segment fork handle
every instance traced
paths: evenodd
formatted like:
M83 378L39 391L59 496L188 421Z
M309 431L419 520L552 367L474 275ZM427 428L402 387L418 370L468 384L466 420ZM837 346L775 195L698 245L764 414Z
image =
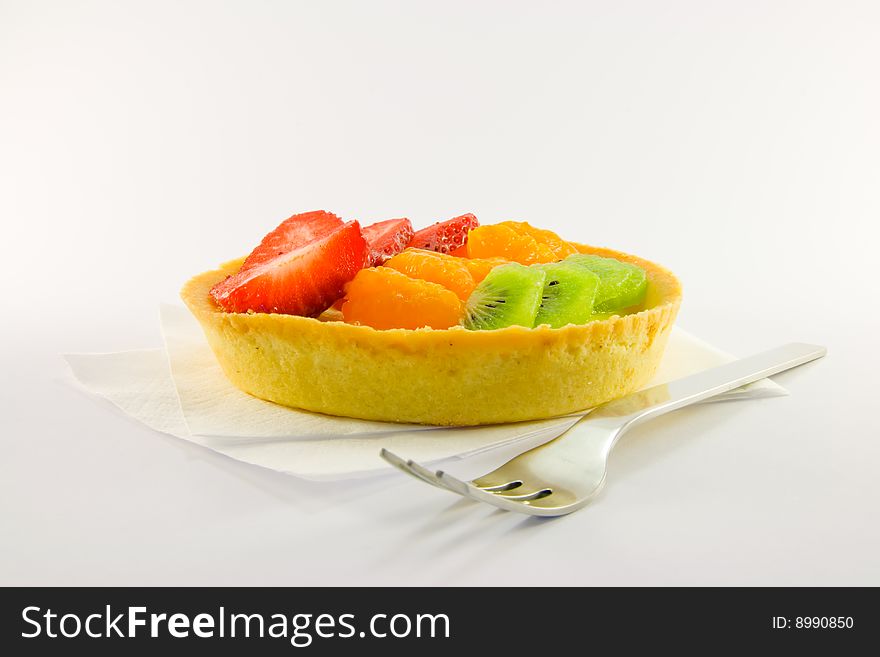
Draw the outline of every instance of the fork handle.
M655 386L599 406L585 417L585 422L618 428L622 431L634 425L663 414L723 393L822 357L827 353L823 346L798 343L791 343L759 354L709 369L665 384Z

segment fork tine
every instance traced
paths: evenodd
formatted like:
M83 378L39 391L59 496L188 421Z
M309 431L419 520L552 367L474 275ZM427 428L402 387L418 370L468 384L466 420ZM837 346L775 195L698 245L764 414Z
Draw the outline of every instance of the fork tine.
M446 487L441 485L432 477L426 476L411 466L416 465L412 460L405 460L383 447L380 452L380 456L389 463L404 472L424 482L442 488ZM418 467L425 472L430 474L430 472L420 466Z
M482 489L469 482L464 482L443 471L438 471L437 476L451 487L455 487L456 491L471 498L494 506L507 511L511 511L523 514L550 517L565 515L579 508L583 504L574 504L564 493L561 504L553 504L552 492L545 495L536 495L548 488L539 488L529 494L522 494L518 496L495 493Z
M506 496L500 495L482 490L474 486L469 486L469 492L473 498L505 510L533 515L557 515L545 508L532 507L523 500L511 499Z
M509 475L505 476L501 473L503 467L474 479L471 483L475 486L487 491L508 490L513 490L521 486L523 483L521 479Z
M527 499L512 499L507 496L485 492L474 487L472 492L474 498L505 510L530 515L544 517L557 517L566 515L586 505L587 500L577 501L572 500L563 495L561 500L557 501L555 493L536 497L531 496Z
M501 495L481 489L470 482L463 481L453 476L446 472L437 470L437 477L451 489L460 494L481 501L488 501L496 506L510 510L519 510L520 503L519 499L525 500L533 498L536 493L541 491L540 490L528 495L522 495L518 497ZM510 504L516 505L511 508Z
M552 506L551 500L543 501L551 495L535 495L546 488L540 488L528 494L505 495L501 492L489 492L440 470L434 473L423 466L411 460L406 460L383 448L379 454L388 462L411 476L440 488L456 493L473 500L484 502L504 510L540 516L557 516L569 513L574 508L569 503L562 506Z
M452 487L437 476L440 472L435 473L411 459L404 459L384 448L382 448L379 455L388 462L407 474L441 489L468 497L467 493L458 488Z
M406 471L404 459L391 452L385 448L381 448L380 452L380 456L389 463L394 466L405 471Z
M519 488L509 491L495 491L491 494L505 499L519 501L530 501L551 495L554 491L550 488L545 486L538 486L526 491Z
M476 488L471 485L457 478L442 470L438 470L436 474L439 480L449 489L457 493L466 497L474 497L470 493L471 489Z
M410 459L406 461L406 466L419 476L436 486L446 490L450 490L437 476L434 472L414 461Z

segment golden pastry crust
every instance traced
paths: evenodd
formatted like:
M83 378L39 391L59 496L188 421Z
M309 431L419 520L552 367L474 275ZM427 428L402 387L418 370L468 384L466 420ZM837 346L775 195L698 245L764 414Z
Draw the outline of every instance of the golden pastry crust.
M238 270L242 258L197 276L186 283L180 295L199 322L223 370L235 386L259 398L315 412L373 420L441 425L472 425L530 420L572 413L626 394L645 385L654 375L663 353L681 301L681 284L668 270L640 258L608 249L577 245L581 252L616 258L642 267L647 273L648 287L645 311L557 329L512 327L489 331L469 331L459 327L446 330L386 330L290 315L257 313L225 313L213 300L208 292L215 283Z

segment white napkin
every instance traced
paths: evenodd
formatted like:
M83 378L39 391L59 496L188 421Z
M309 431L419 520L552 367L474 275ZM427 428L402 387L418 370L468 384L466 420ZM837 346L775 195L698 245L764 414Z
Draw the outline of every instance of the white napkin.
M310 479L337 479L385 472L389 466L377 456L382 446L405 457L425 462L461 457L520 441L524 449L551 439L579 420L580 415L540 421L467 428L439 428L368 421L322 415L287 408L249 396L227 382L196 321L184 307L162 305L160 314L166 349L139 350L104 354L74 354L65 356L77 380L89 391L106 398L123 411L154 429L190 441L245 462ZM672 332L666 353L652 385L665 382L729 361L734 358L675 327ZM778 396L788 394L783 388L767 379L717 397L710 401Z

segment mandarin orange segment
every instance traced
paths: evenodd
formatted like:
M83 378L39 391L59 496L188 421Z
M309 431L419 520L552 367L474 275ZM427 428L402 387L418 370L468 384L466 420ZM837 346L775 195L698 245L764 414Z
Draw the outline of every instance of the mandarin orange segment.
M551 231L534 227L526 222L505 221L498 224L506 226L523 235L527 235L533 237L538 243L547 245L554 253L557 259L563 259L568 256L579 252L571 243L564 240L558 235Z
M346 299L342 307L342 314L345 322L370 326L376 329L416 329L426 327L437 329L446 329L458 324L463 312L462 302L455 293L438 284L408 276L388 267L362 269L346 287Z
M526 265L551 262L558 259L553 251L548 245L540 243L530 235L520 233L508 226L500 224L480 226L470 231L467 244L469 258L486 258L500 257Z
M484 279L493 268L499 265L511 262L505 258L495 257L484 259L464 259L465 266L467 266L477 286Z
M467 244L466 243L461 246L451 251L450 250L450 255L463 258L468 258Z
M411 277L439 284L456 293L462 301L466 301L477 284L465 259L428 250L409 248L388 260L384 266L394 269Z

